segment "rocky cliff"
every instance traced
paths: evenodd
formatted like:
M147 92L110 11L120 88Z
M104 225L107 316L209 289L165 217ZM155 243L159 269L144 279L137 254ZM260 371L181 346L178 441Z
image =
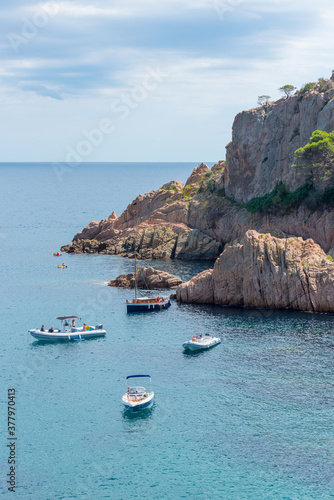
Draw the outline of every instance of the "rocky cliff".
M205 271L178 287L176 293L178 301L187 302L212 303L233 306L244 306L283 309L284 308L316 312L334 312L334 264L321 248L310 239L305 241L301 238L279 238L249 230L243 238L225 247L224 251L216 261L213 269Z
M222 250L221 242L213 237L204 227L202 231L189 223L189 197L193 195L198 191L201 179L211 170L204 163L196 167L184 186L181 181L172 181L164 185L159 189L137 197L118 218L114 212L106 219L91 222L88 226L74 236L72 244L63 246L61 250L70 253L91 253L116 254L129 257L136 253L143 259L161 259L168 258L214 260Z
M329 131L334 129L334 81L327 79L309 86L290 97L240 114L236 117L233 127L233 139L227 148L227 162L221 161L210 170L204 163L196 167L184 185L179 181L171 181L155 191L137 197L118 218L114 212L106 219L91 222L88 226L74 236L72 244L62 247L62 251L114 254L131 257L136 251L142 259L161 259L165 258L214 260L220 253L225 245L242 236L250 229L274 235L292 235L306 239L311 238L334 257L334 195L329 203L319 202L319 186L314 186L306 194L297 190L306 180L292 168L294 151L307 143L315 128ZM270 193L272 205L264 210L250 207L242 202L260 196ZM281 195L274 192L281 181L280 189L285 191L285 198L277 202Z
M305 177L290 167L294 162L294 152L307 143L313 131L318 130L329 132L334 130L334 82L329 78L310 85L311 89L307 91L303 89L287 99L283 98L276 102L240 113L235 118L232 131L232 141L227 147L225 182L226 195L238 202L244 203L255 197L261 196L272 191L279 182L283 182L291 192L305 182Z

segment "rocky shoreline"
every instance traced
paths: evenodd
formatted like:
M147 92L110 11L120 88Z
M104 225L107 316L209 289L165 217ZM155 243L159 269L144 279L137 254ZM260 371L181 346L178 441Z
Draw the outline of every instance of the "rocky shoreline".
M273 309L290 309L315 312L334 312L334 266L333 259L329 256L311 239L305 241L301 238L277 238L267 234L260 234L253 230L249 230L242 239L237 240L230 245L226 247L215 263L214 268L203 272L178 287L176 292L177 300L182 302L220 304L231 306L268 308Z
M71 253L97 253L132 257L136 254L139 259L195 259L216 261L213 269L200 274L178 288L177 297L180 301L224 304L252 307L289 308L307 311L322 311L333 312L333 265L331 260L334 255L334 197L327 205L318 201L327 188L334 190L334 174L325 180L319 180L311 186L305 175L297 172L293 166L295 149L305 145L313 131L317 129L330 132L334 129L334 78L316 83L306 91L301 90L288 99L284 99L238 114L233 124L232 141L227 147L227 160L219 162L210 169L204 162L195 168L185 184L175 179L158 189L137 197L118 218L114 211L106 220L94 221L75 235L71 244L62 246L61 251ZM283 193L286 197L283 202L265 210L256 208L266 195L277 201ZM248 205L249 200L256 202L251 210Z

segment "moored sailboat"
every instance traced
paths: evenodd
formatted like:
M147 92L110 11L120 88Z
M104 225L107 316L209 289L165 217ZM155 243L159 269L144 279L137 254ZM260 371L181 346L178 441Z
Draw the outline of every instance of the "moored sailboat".
M135 298L131 301L126 301L127 309L127 313L138 312L142 312L157 311L168 308L171 304L169 298L165 297L137 297L137 277L136 254L135 256L135 271L134 275L135 285Z

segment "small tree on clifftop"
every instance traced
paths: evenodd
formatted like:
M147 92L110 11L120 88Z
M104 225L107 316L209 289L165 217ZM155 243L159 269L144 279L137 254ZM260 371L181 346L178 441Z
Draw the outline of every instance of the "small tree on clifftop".
M268 102L270 98L270 96L268 95L260 95L262 96L258 96L258 104L261 106L267 106Z
M291 95L296 89L297 88L292 85L284 85L278 89L279 91L285 94L286 98L289 98Z

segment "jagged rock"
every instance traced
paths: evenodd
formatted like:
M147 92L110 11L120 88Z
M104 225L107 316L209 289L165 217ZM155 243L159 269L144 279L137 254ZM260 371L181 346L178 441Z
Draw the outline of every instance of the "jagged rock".
M115 211L113 211L111 215L108 217L108 221L113 221L117 219L117 216Z
M84 239L82 240L77 240L73 241L72 245L65 245L61 247L61 251L68 253L100 253L106 250L106 244L100 242L96 240Z
M146 227L117 240L116 244L111 244L108 248L108 252L112 254L116 254L129 257L136 252L141 259L157 259L174 258L174 250L178 237L178 233L173 231L167 227L163 226L152 227Z
M289 236L280 229L278 228L259 228L257 232L261 234L265 234L269 233L272 237L273 236L277 238L286 238Z
M165 183L162 187L162 189L169 190L173 190L178 191L182 190L184 185L183 182L175 180L174 180L167 183Z
M177 276L170 274L166 272L157 270L151 267L149 268L143 267L145 268L141 268L137 277L137 284L138 288L149 289L163 288L165 289L174 288L182 283L182 280ZM127 287L134 288L135 282L134 273L128 273L130 274L119 275L115 280L111 280L107 285L114 287Z
M220 161L218 161L218 163L212 166L211 169L212 172L222 171L224 170L226 166L226 162L222 160Z
M99 253L120 255L126 257L131 257L136 253L139 259L164 259L168 258L214 260L219 254L222 248L220 243L198 230L183 229L177 228L175 232L164 226L154 226L140 229L129 234L126 237L118 239L115 243L105 242L100 242L96 240L74 240L72 245L66 245L61 247L61 251L69 253Z
M197 229L190 232L179 235L175 250L175 258L182 259L192 259L213 260L220 252L222 248L221 244L217 241L206 235Z
M176 292L178 300L184 302L212 303L233 306L259 307L280 309L284 308L318 312L334 312L334 264L321 248L310 239L305 241L301 238L276 238L268 234L262 235L250 229L243 238L226 247L220 257L216 261L213 269L205 271L178 287Z
M225 185L226 195L238 202L244 203L256 197L262 196L272 191L279 182L283 182L290 192L305 183L306 173L301 174L298 170L292 167L294 160L294 152L308 142L313 131L317 129L330 132L334 129L334 83L327 79L326 84L328 90L324 92L320 90L321 83L317 83L312 90L304 94L298 93L287 99L281 99L268 105L242 112L237 115L234 121L232 132L232 141L227 147L225 175Z
M185 187L200 183L200 182L205 174L210 171L209 167L204 163L201 163L201 164L194 168L193 172L187 180L184 187Z

